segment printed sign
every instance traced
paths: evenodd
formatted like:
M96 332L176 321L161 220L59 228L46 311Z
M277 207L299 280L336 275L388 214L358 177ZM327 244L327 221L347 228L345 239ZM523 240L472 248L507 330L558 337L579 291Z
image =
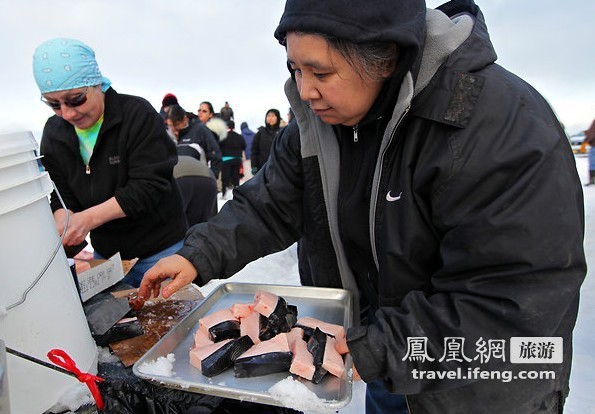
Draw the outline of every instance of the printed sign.
M78 275L81 297L83 302L84 302L104 290L112 286L124 277L124 273L120 253L117 253L105 262L81 273Z

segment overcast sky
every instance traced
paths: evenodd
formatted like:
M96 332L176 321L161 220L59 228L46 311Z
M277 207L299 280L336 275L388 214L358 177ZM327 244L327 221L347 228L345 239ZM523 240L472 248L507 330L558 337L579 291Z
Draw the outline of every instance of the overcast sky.
M163 94L170 92L176 94L185 110L196 112L200 101L210 100L217 110L228 100L234 109L237 122L247 121L253 129L263 124L266 111L273 107L278 108L285 119L289 106L283 92L283 84L288 75L285 65L285 52L272 35L282 13L284 0L228 0L222 1L190 0L50 0L3 0L5 6L0 17L0 78L3 82L0 104L0 133L21 130L41 131L52 111L39 100L39 92L33 78L31 66L33 51L38 44L52 37L74 37L94 48L102 74L112 80L112 86L119 92L143 96L159 109ZM528 81L546 97L571 134L587 128L595 114L595 26L592 21L595 14L595 0L476 0L485 15L489 31L499 57L497 62ZM436 7L441 1L427 0L428 7Z

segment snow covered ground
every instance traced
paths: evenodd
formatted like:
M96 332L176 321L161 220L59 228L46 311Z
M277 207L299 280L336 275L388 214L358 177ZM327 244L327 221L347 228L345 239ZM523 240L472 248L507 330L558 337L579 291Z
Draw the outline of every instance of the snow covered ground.
M565 407L565 412L569 414L595 414L595 346L595 282L589 274L582 288L581 302L579 316L574 335L574 357L570 387L571 391ZM286 250L260 259L250 264L230 279L213 281L200 289L205 296L209 293L219 284L226 281L277 284L299 285L296 251L295 244ZM586 227L585 236L585 250L590 270L595 264L595 186L584 188L585 202ZM352 401L338 412L341 414L360 414L365 412L364 404L365 398L365 384L360 381L354 384ZM587 157L583 156L576 156L577 168L583 182L587 181L588 169ZM219 200L221 206L226 200Z
M595 266L595 186L584 187L586 226L585 231L585 253L587 258L588 270L587 276L581 290L581 301L578 319L574 334L574 355L570 386L570 394L565 407L568 414L595 414L595 294L595 281L593 277L593 270ZM588 162L586 156L576 156L577 168L582 181L586 182L588 178Z

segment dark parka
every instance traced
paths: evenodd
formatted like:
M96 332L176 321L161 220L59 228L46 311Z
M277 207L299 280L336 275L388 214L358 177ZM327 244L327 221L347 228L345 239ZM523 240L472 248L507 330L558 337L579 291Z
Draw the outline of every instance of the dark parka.
M95 250L106 258L120 251L122 259L144 258L156 253L176 243L183 238L187 227L182 208L181 198L172 174L177 158L175 145L166 132L162 118L146 100L134 96L119 94L110 87L105 94L104 120L87 170L80 153L78 139L73 126L58 116L49 117L44 129L40 146L43 164L60 192L67 208L75 212L79 212L103 202L114 196L127 217L108 222L90 232L91 242ZM52 193L51 205L53 211L62 207L57 197Z
M389 391L406 395L411 413L514 413L559 412L568 392L572 331L576 319L580 285L587 271L583 249L583 198L574 160L565 135L546 101L529 85L497 65L481 12L471 2L452 2L441 8L450 16L464 10L473 21L468 37L438 65L417 52L434 46L425 39L425 9L420 18L409 0L400 6L393 1L377 1L367 9L340 1L308 2L308 7L298 7L304 2L289 0L277 34L282 39L283 32L297 28L324 32L344 30L344 37L372 36L367 29L372 27L408 48L409 73L404 75L392 116L383 132L370 190L369 209L363 219L369 223L370 243L378 274L372 287L377 305L374 322L348 330L348 344L358 371L366 382L383 379ZM312 279L316 286L343 287L359 295L363 276L353 274L340 234L337 207L348 194L339 192L340 160L336 129L321 122L299 98L294 81L289 80L285 88L297 121L289 124L274 144L268 164L253 179L241 186L215 219L190 231L180 253L197 267L200 285L213 278L228 277L252 260L285 248L304 235ZM563 364L510 364L510 358L464 362L443 359L446 338L464 338L464 355L474 358L481 340L505 340L508 347L510 337L563 337ZM412 370L465 371L472 367L516 374L522 370L553 371L555 380L415 379ZM427 338L427 353L434 361L407 359L408 338ZM368 14L386 19L366 25ZM345 25L345 14L358 25Z
M276 138L280 131L280 124L281 118L278 110L270 110L266 113L273 112L277 117L277 123L274 125L269 125L265 123L265 127L260 127L254 136L251 146L251 167L260 170L267 161L270 155L271 148Z
M186 128L181 131L178 141L178 153L181 155L188 155L200 159L200 152L193 146L198 144L204 152L206 160L201 160L208 164L216 177L218 176L222 166L222 156L220 147L217 141L214 137L214 133L210 129L200 122L193 122Z

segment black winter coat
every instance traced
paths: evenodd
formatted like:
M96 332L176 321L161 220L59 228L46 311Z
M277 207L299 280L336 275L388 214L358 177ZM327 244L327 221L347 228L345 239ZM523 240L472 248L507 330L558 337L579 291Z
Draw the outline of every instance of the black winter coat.
M90 161L88 175L80 153L78 139L73 126L58 116L50 117L45 126L40 146L43 164L57 187L68 209L79 212L103 202L114 196L127 217L108 222L90 232L92 247L105 258L120 252L122 259L143 258L159 252L183 239L187 227L182 208L181 198L172 174L177 158L175 145L166 132L162 118L146 100L134 96L119 94L111 88L105 92L105 103L104 120ZM51 199L52 211L62 207L54 192Z
M392 116L384 132L371 189L369 212L361 218L368 222L377 280L371 287L376 293L378 306L373 323L348 329L348 344L356 367L366 382L382 379L389 391L407 395L410 413L527 413L560 411L568 391L573 329L577 314L579 290L586 272L583 245L584 219L582 191L571 150L562 128L545 100L522 80L495 64L495 55L480 11L471 7L472 29L466 40L440 62L422 61L404 78ZM194 264L198 272L197 284L233 275L251 261L287 247L303 236L312 279L316 286L343 287L358 297L362 278L352 274L339 231L337 206L346 195L339 192L339 149L333 128L321 122L299 98L295 83L290 79L285 88L298 123L290 123L274 143L270 158L262 172L238 188L216 218L191 230L180 253ZM508 348L511 337L561 337L563 341L563 364L511 364L509 359L473 360L482 342L503 340ZM414 378L413 371L454 372L460 368L464 374L474 369L519 375L524 371L553 372L555 379L506 380L471 378ZM449 359L445 348L447 338L463 338L462 351L471 361ZM411 339L424 340L429 359L407 358ZM327 2L310 3L318 19L333 8ZM388 17L395 6L394 2L378 2L386 7ZM412 32L407 31L400 40L410 40Z
M280 130L278 126L272 127L268 126L259 128L253 139L251 149L251 167L260 170L267 161L270 155L271 147Z
M206 160L201 160L208 164L216 177L218 176L221 169L221 150L219 144L214 136L215 134L201 122L193 122L190 126L181 131L178 143L178 153L182 155L190 155L200 160L200 151L193 146L199 145L204 153Z
M222 157L227 157L242 158L243 153L246 148L246 143L243 137L239 134L234 131L230 130L225 138L220 141L220 145L222 154Z

